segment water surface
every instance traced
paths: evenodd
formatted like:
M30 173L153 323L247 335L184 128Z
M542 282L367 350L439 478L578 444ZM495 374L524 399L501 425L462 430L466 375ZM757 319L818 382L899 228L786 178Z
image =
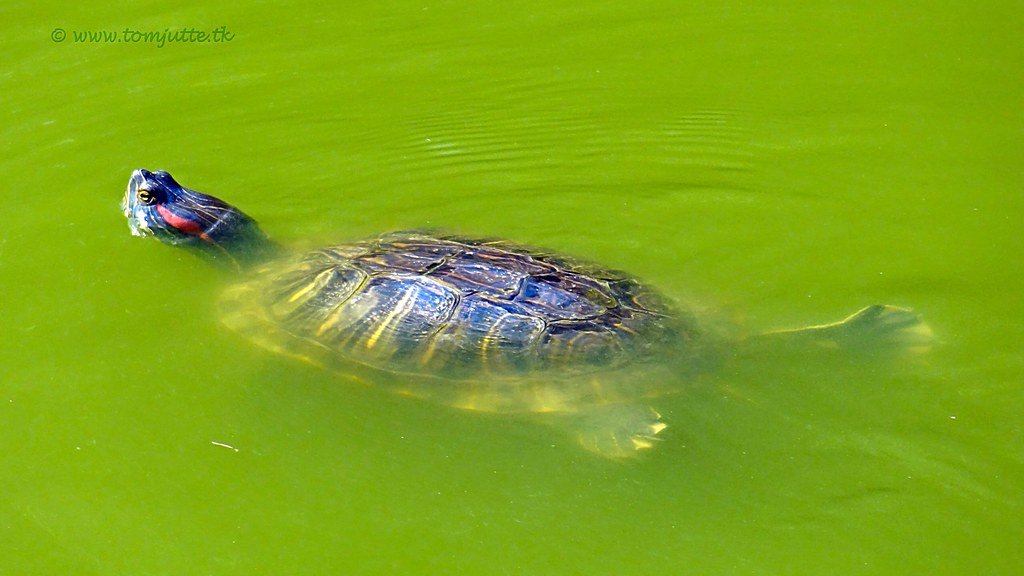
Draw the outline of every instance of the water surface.
M1014 4L765 6L742 1L709 7L657 1L635 4L390 2L334 8L258 5L237 12L203 6L113 8L94 3L4 8L1 152L6 191L0 240L0 336L1 572L16 574L462 573L467 574L799 574L1019 574L1022 467L1021 192L1021 50ZM185 184L235 201L282 242L307 245L420 226L517 239L628 270L715 319L752 331L838 319L867 303L911 305L930 321L940 341L929 356L893 364L805 354L749 358L658 406L671 426L656 451L625 465L591 457L558 431L506 417L457 412L359 387L253 348L212 319L214 293L227 279L187 254L130 236L117 205L132 168L168 169ZM76 42L82 32L223 27L235 36L220 43Z

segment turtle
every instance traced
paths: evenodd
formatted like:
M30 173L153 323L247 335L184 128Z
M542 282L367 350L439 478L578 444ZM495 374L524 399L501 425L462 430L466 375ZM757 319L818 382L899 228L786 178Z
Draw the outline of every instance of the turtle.
M667 424L653 405L657 398L681 391L688 380L715 370L734 343L728 343L693 311L630 275L588 262L503 240L464 237L423 230L392 232L372 238L305 250L288 248L271 240L250 216L219 198L184 187L167 172L133 170L121 205L133 236L153 236L167 244L191 250L236 275L217 300L221 322L259 346L392 391L460 409L505 414L534 415L567 431L588 451L613 459L631 458L657 445ZM759 341L809 342L834 347L910 348L926 345L931 331L912 309L879 304L868 306L838 322L793 329L777 330L742 339L747 343Z

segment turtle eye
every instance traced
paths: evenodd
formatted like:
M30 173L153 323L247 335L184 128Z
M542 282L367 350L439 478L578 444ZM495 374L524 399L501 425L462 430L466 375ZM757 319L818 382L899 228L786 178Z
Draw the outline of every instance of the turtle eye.
M152 205L155 201L155 196L149 191L145 189L140 189L137 193L137 199L142 203L148 205Z

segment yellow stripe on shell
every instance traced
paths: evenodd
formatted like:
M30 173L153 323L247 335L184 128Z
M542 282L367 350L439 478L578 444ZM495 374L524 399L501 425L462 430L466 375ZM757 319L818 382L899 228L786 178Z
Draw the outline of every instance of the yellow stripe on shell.
M491 339L491 335L500 324L500 320L492 325L491 326L481 340L480 351L481 363L484 370L489 369L489 363L487 354Z
M405 312L417 289L416 287L412 287L407 290L405 294L395 307L386 316L375 331L369 338L366 343L366 349L372 349L386 329L393 323L398 315Z
M435 354L438 342L442 332L449 326L446 324L436 331L430 336L428 344L419 361L419 365L422 367L427 366Z
M367 278L365 276L358 286L354 288L348 297L343 301L336 305L334 310L318 328L316 336L322 336L328 330L335 325L340 318L347 310L346 304L350 301L353 296L360 293L360 291L367 282ZM328 270L333 272L333 268ZM324 274L322 273L317 278Z
M331 267L316 275L312 281L289 297L288 302L291 303L296 301L316 289L324 283L328 277L334 273L335 269Z

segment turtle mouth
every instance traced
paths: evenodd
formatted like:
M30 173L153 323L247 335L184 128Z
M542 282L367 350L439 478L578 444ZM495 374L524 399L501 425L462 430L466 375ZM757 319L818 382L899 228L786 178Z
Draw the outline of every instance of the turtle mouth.
M140 170L135 170L129 180L121 206L123 212L127 219L132 236L146 236L152 233L149 223L147 213L143 206L139 205L137 198L138 189L140 184L144 181L144 177Z

